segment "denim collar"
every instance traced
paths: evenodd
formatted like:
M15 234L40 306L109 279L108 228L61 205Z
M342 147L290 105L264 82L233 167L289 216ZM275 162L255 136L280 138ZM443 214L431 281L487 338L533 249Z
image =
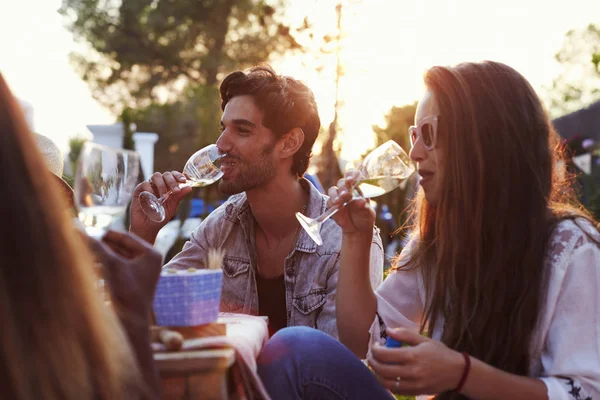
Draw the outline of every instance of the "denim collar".
M306 215L312 218L314 218L326 211L328 197L320 192L316 188L310 181L303 177L298 179L303 189L309 193L309 202L307 208ZM228 207L226 213L232 216L237 214L237 218L248 233L253 232L253 229L249 227L253 221L253 217L248 199L245 193L240 193L232 203L232 207ZM303 229L300 229L295 248L296 250L308 253L315 253L318 246Z

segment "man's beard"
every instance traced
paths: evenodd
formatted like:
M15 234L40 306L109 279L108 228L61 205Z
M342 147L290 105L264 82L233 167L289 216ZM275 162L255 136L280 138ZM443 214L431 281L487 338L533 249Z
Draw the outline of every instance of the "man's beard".
M275 140L272 144L268 144L261 152L261 156L259 160L251 164L244 163L238 158L236 168L240 168L240 172L235 179L227 181L222 178L219 182L219 190L226 195L231 195L243 192L259 187L274 178L276 169L271 158L269 157L273 150L275 145Z

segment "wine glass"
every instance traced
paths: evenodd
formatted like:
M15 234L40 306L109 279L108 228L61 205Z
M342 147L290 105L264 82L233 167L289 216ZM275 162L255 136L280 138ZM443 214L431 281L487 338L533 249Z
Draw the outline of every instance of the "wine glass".
M405 152L395 141L389 140L378 147L369 153L362 162L358 169L359 175L353 186L353 200L360 197L371 198L379 196L389 192L399 186L401 182L410 176L416 170L409 157ZM319 233L321 225L343 207L348 203L336 205L321 215L313 219L297 211L296 216L301 225L309 235L318 245L322 245L323 241Z
M137 183L139 168L139 154L133 151L112 148L92 142L86 142L83 146L78 159L76 177L74 188L75 200L78 211L78 219L83 225L87 234L99 240L114 221L124 215L134 189Z
M179 184L178 188L191 187L200 187L209 185L215 182L221 178L223 173L220 169L220 162L224 155L220 153L217 145L211 144L199 150L190 157L183 169L183 173L187 181ZM162 222L165 218L165 211L163 204L172 195L172 190L158 198L153 194L147 191L142 192L139 197L139 202L142 209L146 214L149 219L155 222Z

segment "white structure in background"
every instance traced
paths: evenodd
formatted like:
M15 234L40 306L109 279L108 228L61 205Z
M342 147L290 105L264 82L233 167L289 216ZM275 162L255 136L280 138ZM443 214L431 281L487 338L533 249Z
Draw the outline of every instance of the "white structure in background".
M585 154L584 154L573 157L573 163L582 171L589 176L592 172L592 155L591 153L587 153Z
M29 103L23 100L19 99L18 100L19 102L30 130L34 132L34 113L33 106Z
M159 137L156 133L144 132L133 133L134 145L135 149L140 155L142 170L144 179L147 179L154 171L154 146ZM87 125L87 127L93 135L93 142L115 148L122 148L124 131L122 123L116 123L111 125Z
M93 135L93 142L110 147L115 148L122 148L123 142L123 137L124 131L122 123L117 123L110 125L87 125L87 127Z
M154 145L159 136L155 133L140 132L133 134L134 146L140 157L141 169L140 173L143 173L143 178L146 179L154 172ZM93 134L93 142L113 148L122 148L123 144L124 128L122 123L117 123L110 125L87 125L88 130ZM123 216L113 223L112 228L121 231L126 230ZM135 126L132 126L132 130L135 130ZM178 236L175 235L174 242Z
M154 148L155 144L158 139L158 134L149 132L137 132L133 134L133 138L135 146L136 151L140 154L141 164L144 179L148 179L154 172L154 168L153 164L154 158Z

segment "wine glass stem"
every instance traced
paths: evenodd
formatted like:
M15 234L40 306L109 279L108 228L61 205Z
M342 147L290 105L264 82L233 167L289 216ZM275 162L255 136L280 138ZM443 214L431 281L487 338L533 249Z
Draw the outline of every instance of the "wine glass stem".
M328 210L327 211L316 218L316 222L320 224L324 222L334 215L340 209L346 205L348 203L343 203L345 204L338 204Z
M170 190L164 194L158 199L161 205L163 205L173 193L173 189ZM179 189L183 189L183 188L192 186L192 181L191 183L188 179L187 181L179 184L178 187Z
M347 202L342 204L338 204L328 210L324 213L315 219L320 224L326 221L342 208L349 204L352 200L359 198L361 195L356 189L358 182L356 184L352 186L353 192L353 197Z

